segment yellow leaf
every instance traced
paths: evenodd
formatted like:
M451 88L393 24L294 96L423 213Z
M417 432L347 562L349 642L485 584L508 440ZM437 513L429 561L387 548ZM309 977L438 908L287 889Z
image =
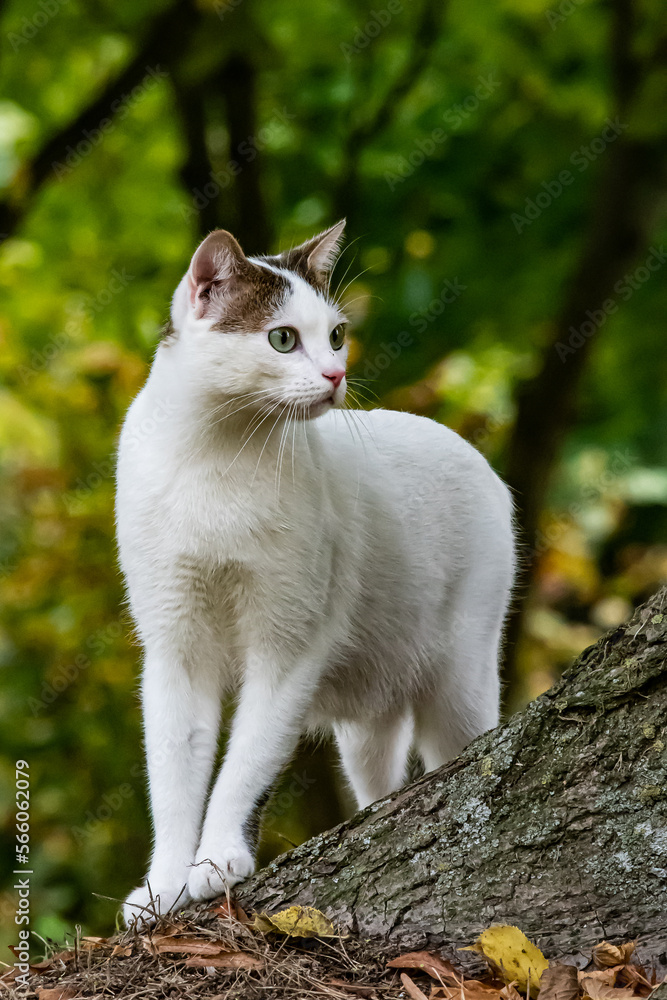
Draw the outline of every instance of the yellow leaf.
M266 933L272 932L297 937L330 937L337 936L334 927L330 920L320 911L315 908L295 905L271 915L263 912L255 915L254 928Z
M519 928L509 925L495 925L482 932L475 944L466 950L474 950L483 955L499 973L506 983L516 983L518 991L524 994L528 987L533 998L537 996L541 975L548 966L548 962L542 953L525 935Z

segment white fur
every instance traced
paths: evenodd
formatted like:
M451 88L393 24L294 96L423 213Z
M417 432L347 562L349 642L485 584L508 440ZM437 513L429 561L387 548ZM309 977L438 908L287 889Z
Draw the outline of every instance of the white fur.
M332 386L321 372L344 363L345 350L333 352L327 337L341 315L321 294L292 273L290 297L280 313L258 334L213 333L210 319L195 319L185 278L175 293L172 314L178 336L159 346L148 381L128 412L120 441L117 507L118 541L132 612L145 653L142 693L155 846L146 885L131 894L124 909L127 921L152 908L150 892L164 913L175 903L214 897L254 870L244 830L254 807L287 762L302 732L323 727L334 728L345 771L361 807L389 793L405 780L407 752L414 741L429 770L440 765L499 720L498 649L513 576L513 543L510 494L482 456L452 431L423 417L381 410L341 412L325 400ZM206 803L218 737L221 698L229 691L239 695L225 759ZM268 344L267 330L287 324L299 330L302 347L293 354L279 354ZM289 420L291 402L315 419ZM334 400L342 403L344 380Z

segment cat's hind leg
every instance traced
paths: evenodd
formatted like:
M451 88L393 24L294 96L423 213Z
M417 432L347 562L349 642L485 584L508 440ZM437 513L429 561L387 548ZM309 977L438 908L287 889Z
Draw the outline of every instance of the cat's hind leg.
M406 780L408 755L413 739L413 721L410 713L335 724L334 730L344 772L361 808L389 794L401 786Z
M428 656L432 664L428 684L420 701L414 705L416 745L423 759L427 773L457 756L475 737L498 725L500 700L499 664L503 627L511 591L514 563L512 534L508 510L498 508L471 540L466 570L454 596L443 595L443 604L439 614L440 632Z
M465 618L459 618L450 640L449 650L442 658L435 673L435 687L414 706L416 747L422 757L427 772L431 771L457 756L474 738L497 725L499 716L499 695L498 662L500 635L500 626L480 629L479 613L470 616L467 629Z

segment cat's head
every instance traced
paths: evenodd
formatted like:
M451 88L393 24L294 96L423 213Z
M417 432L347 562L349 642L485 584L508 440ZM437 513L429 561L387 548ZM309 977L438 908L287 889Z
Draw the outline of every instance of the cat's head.
M329 279L340 248L345 220L303 244L277 256L246 257L235 238L225 230L214 231L201 243L172 299L172 331L162 346L166 350L178 349L179 363L187 367L187 377L214 399L239 401L249 413L256 409L294 414L303 418L314 417L343 402L346 390L345 371L347 351L344 313L329 294Z

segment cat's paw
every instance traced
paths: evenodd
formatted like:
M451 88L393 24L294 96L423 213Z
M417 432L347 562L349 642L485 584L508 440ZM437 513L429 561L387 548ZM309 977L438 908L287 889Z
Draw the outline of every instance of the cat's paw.
M158 917L165 915L176 907L180 909L192 901L185 883L177 886L166 887L147 883L134 890L127 898L123 907L123 917L127 927L136 922L140 925L144 922L149 925L156 923Z
M201 857L192 867L188 882L188 892L192 899L196 901L214 898L225 893L230 888L253 873L255 867L253 858L244 843L230 844L226 850L206 853L201 852Z

